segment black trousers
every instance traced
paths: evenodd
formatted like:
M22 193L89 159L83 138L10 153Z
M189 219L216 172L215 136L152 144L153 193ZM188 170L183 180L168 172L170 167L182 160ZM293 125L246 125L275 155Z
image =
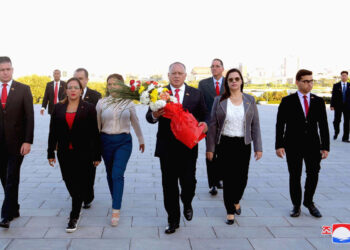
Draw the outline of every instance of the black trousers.
M306 206L313 204L313 198L317 185L319 172L320 170L321 154L319 150L314 150L312 151L305 146L297 150L286 150L286 155L289 173L290 175L289 181L290 195L292 202L294 206L300 207L302 198L301 180L303 160L305 162L306 170L306 180L305 185L304 200L303 204Z
M96 167L92 166L94 165L92 163L89 168L88 185L85 191L86 193L86 195L84 201L87 204L92 202L94 198L94 185L96 173Z
M20 168L23 161L23 156L19 155L15 155L9 154L4 146L0 146L0 177L4 192L4 199L1 212L1 217L3 218L12 219L14 214L19 210L18 198L18 194L20 178Z
M235 210L234 204L238 204L242 197L247 184L248 176L249 165L251 154L251 144L246 145L243 137L233 137L221 136L220 143L217 148L218 159L220 163L223 173L223 194L225 207L228 214L234 214Z
M333 123L335 134L339 134L340 130L340 125L342 114L343 116L343 135L342 140L348 140L349 138L350 119L349 110L344 106L342 107L338 107L334 109L334 119Z
M210 161L207 159L206 158L206 163L208 182L209 188L211 188L215 186L218 186L219 181L222 180L222 172L220 168L221 164L217 164L217 155L215 151L214 153L214 157L212 161Z
M67 150L65 151L59 151L57 155L63 179L70 195L72 200L72 210L70 214L70 218L79 218L82 205L83 201L86 200L86 191L89 187L89 177L91 173L87 169L91 167L92 161L86 160L86 154L72 150Z
M193 198L195 194L196 182L195 174L196 170L196 163L197 157L190 156L188 157L181 156L179 157L174 156L172 157L160 157L160 161L162 176L162 181L164 201L164 205L166 210L168 214L168 222L171 223L175 223L175 224L180 222L180 215L179 194L184 206L190 206L192 202ZM179 188L179 182L181 187L181 193L180 195Z

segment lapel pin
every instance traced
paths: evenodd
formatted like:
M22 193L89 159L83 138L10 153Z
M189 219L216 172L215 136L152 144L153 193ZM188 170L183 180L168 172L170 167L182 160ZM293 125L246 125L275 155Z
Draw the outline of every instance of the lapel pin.
M311 100L312 99L315 97L311 96Z
M85 99L86 97L86 99L90 97L86 96Z
M11 88L11 90L14 90L14 88Z
M186 93L186 96L189 96L189 93Z

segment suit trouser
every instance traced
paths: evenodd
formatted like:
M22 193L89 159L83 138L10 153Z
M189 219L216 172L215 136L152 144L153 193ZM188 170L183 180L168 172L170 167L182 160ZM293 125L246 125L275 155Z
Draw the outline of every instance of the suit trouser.
M1 217L3 218L12 219L14 214L19 210L18 198L18 194L20 178L20 168L23 161L23 156L17 155L8 154L4 148L3 150L3 146L0 151L0 173L1 181L4 191L4 199L1 212Z
M162 176L162 181L164 201L164 205L166 210L168 214L168 223L179 223L180 219L179 190L179 181L181 188L181 193L180 197L184 206L190 206L192 202L193 198L195 194L196 182L195 174L196 170L196 163L197 157L189 156L190 157L181 156L183 155L177 156L173 155L173 157L160 157L160 161Z
M220 140L220 144L218 146L218 158L221 163L223 171L223 194L225 207L228 214L234 214L235 208L234 204L239 204L242 197L247 184L249 166L251 154L251 144L246 145L243 137L232 137L222 136Z
M211 161L210 162L207 158L206 160L206 164L208 181L209 188L211 188L214 186L218 186L218 183L221 179L222 181L222 173L220 167L219 169L220 165L218 164L217 163L216 156L216 152L214 152L214 159Z
M91 203L93 201L94 197L94 185L96 173L96 168L92 163L86 168L90 169L88 171L88 184L85 191L86 195L85 196L84 203L87 204Z
M317 185L318 181L318 177L320 169L321 155L319 150L310 151L304 147L297 151L295 150L286 150L286 155L289 173L290 174L289 183L290 194L292 202L294 206L300 207L302 198L301 180L303 160L305 162L306 170L306 178L305 185L304 200L303 204L306 206L313 204L313 198Z
M83 202L86 198L86 192L85 192L88 187L89 181L88 179L89 175L87 169L92 164L86 159L86 155L77 152L73 150L68 150L63 152L59 152L57 154L63 179L70 195L72 199L72 210L70 214L70 218L79 218L82 205Z
M334 111L334 119L333 123L335 134L339 134L340 130L340 125L342 114L343 116L343 135L342 140L348 140L349 138L350 123L350 119L349 110L348 110L344 107L336 107Z

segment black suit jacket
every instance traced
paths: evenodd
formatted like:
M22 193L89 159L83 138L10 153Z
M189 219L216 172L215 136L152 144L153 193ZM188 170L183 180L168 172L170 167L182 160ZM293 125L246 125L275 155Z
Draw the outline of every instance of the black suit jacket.
M51 114L52 114L54 107L54 81L52 81L47 83L46 87L42 104L42 108L45 108L45 110L48 104L48 113ZM66 83L64 81L60 81L60 85L58 91L58 97L59 101L64 99L65 98L65 94L64 87Z
M198 89L203 93L205 101L206 106L209 113L211 113L212 108L214 100L214 99L217 95L216 94L216 90L214 86L213 76L209 78L207 78L200 81L198 85ZM223 76L222 84L220 90L220 95L222 95L224 91L224 83L225 79ZM207 124L209 124L209 120L208 119Z
M305 149L314 151L325 150L329 151L330 147L329 133L326 110L325 104L323 99L313 94L310 95L310 104L307 118L305 118L304 112L297 93L295 93L283 98L278 110L276 128L276 138L275 149L284 148L287 150L299 151Z
M95 107L98 101L101 98L101 94L98 92L87 87L87 90L83 100L86 102L88 102L94 105Z
M198 145L191 149L187 147L182 143L176 139L171 130L170 125L171 120L166 118L162 117L155 121L152 116L152 111L149 109L146 115L146 118L149 123L154 123L158 122L158 127L156 147L155 154L156 157L176 157L177 154L180 157L197 157L198 153ZM209 115L208 114L204 100L203 94L200 91L185 84L185 91L182 105L186 109L200 122L203 122L207 120ZM166 87L170 90L170 84Z
M8 95L6 105L4 110L0 104L0 142L3 143L4 142L8 152L13 155L20 155L20 149L23 143L33 143L34 129L34 121L33 100L31 91L29 86L15 81L13 81L10 89Z
M101 151L99 133L97 122L97 117L95 108L92 104L82 101L80 101L73 124L72 129L70 130L66 121L66 116L67 104L59 103L54 106L54 110L51 116L49 137L48 142L48 159L55 158L56 144L58 153L63 153L69 149L69 144L72 143L73 149L77 152L83 154L92 161L101 161Z
M334 109L341 108L344 106L343 97L343 92L341 82L338 82L333 85L331 101L330 106L336 108ZM346 102L345 100L346 107L350 109L350 83L347 83L346 92Z

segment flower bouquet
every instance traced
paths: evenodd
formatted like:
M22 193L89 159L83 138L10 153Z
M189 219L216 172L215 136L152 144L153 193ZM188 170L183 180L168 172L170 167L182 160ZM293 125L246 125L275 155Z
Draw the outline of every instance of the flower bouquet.
M178 103L177 98L174 97L169 89L161 86L156 81L148 81L144 82L131 80L129 85L122 83L117 83L117 88L110 90L111 93L114 98L111 100L111 104L121 100L128 101L132 100L149 106L152 111L157 111L160 109L164 108L165 114L162 116L171 120L170 126L175 138L191 149L201 140L206 137L203 132L204 126L198 126L198 122L194 116L182 107L182 105Z

